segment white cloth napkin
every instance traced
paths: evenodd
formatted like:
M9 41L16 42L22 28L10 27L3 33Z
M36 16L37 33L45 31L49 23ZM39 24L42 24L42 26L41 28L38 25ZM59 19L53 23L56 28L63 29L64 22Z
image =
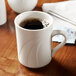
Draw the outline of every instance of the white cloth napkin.
M76 22L76 1L64 1L64 2L50 3L44 3L42 7L42 8L44 12L48 12L48 10L51 10L58 13L59 14L70 19L71 19L71 20ZM53 26L53 30L63 30L67 32L68 39L66 43L74 44L75 43L76 35L76 30L72 29L74 28L69 27L73 25L69 23L59 19L53 16L54 20ZM59 35L60 36L57 36L53 37L53 41L59 42L63 41L64 37Z

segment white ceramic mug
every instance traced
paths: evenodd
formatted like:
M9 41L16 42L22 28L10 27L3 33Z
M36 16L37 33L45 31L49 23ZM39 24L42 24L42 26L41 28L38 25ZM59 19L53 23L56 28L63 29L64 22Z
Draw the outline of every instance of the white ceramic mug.
M5 0L0 0L0 26L6 23L7 19L6 15L6 11Z
M66 33L63 31L57 30L53 31L53 25L52 27L53 21L53 17L52 19L51 15L48 14L43 12L37 11L27 11L29 12L25 12L19 15L15 18L15 24L16 32L17 44L18 54L18 58L21 64L22 64L27 67L32 68L39 68L44 66L48 64L49 64L50 60L51 62L52 57L56 51L60 48L65 44L67 39L66 37ZM50 24L46 27L42 29L34 30L29 30L21 27L20 24L21 22L25 20L30 19L30 18L34 18L42 20L46 19L49 23ZM53 49L52 48L52 37L56 35L63 35L64 37L64 41L58 45Z
M39 0L7 0L9 5L10 5L10 6L15 12L20 13L27 11L33 10L35 7L38 1Z

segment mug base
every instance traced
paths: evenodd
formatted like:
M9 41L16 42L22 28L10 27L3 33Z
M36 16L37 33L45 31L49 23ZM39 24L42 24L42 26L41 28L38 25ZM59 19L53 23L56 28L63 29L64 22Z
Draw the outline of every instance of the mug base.
M47 63L45 65L37 66L28 66L24 64L19 60L20 64L21 64L26 67L30 69L37 69L42 68L46 66L50 63L51 60Z

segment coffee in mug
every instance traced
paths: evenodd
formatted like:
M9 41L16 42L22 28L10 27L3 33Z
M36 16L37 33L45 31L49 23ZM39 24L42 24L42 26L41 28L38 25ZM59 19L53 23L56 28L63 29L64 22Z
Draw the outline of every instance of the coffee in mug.
M26 29L35 30L44 28L44 26L42 22L40 20L36 19L29 19L24 21L19 25Z
M43 29L44 27L48 27L46 26L50 24L45 20L40 20L35 18L31 18L31 19L24 20L24 21L20 23L20 26L24 28L25 29L34 30ZM47 24L46 25L46 23L47 23Z

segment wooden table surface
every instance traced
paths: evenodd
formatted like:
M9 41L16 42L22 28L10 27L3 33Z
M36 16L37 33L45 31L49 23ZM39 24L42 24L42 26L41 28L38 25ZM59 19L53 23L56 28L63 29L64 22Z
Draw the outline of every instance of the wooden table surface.
M7 11L7 16L8 20L7 23L2 26L0 26L0 76L76 76L76 45L66 45L57 51L49 65L46 66L46 67L39 69L30 69L25 67L19 63L17 56L17 49L16 40L14 22L14 18L16 17L17 13L16 13L12 10L11 9L8 5L7 0L4 1L6 1ZM57 2L62 0L39 0L37 5L35 9L33 10L41 10L41 7L43 3L48 2ZM56 43L54 43L53 46L54 47L58 44Z

